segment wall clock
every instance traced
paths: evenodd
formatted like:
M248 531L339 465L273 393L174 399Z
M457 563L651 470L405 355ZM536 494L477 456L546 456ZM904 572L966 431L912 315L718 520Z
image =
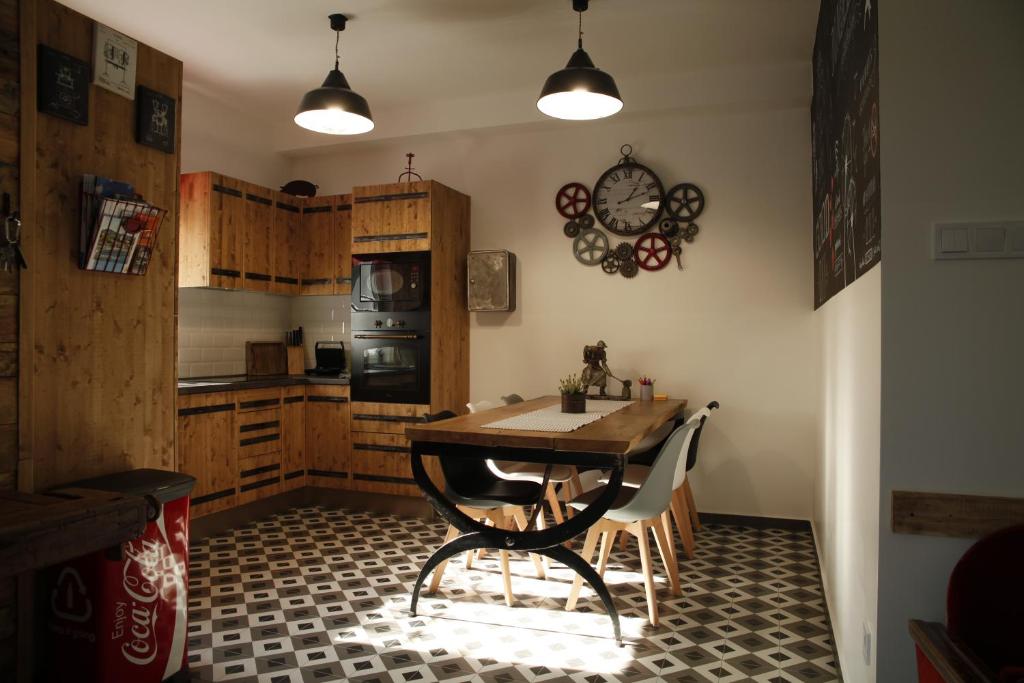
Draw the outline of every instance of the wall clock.
M592 203L598 221L606 229L618 235L630 237L644 233L656 224L660 215L664 194L663 186L657 175L649 168L636 162L631 156L632 148L628 144L619 149L623 155L618 164L605 171L598 180L592 193ZM657 201L658 209L649 209L642 205Z

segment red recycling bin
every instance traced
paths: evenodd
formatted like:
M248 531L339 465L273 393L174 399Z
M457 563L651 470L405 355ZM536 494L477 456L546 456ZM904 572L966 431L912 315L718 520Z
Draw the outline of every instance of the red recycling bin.
M151 503L149 521L142 536L114 548L81 557L47 569L42 575L39 597L45 601L47 650L48 655L40 668L50 670L48 680L154 683L187 676L187 605L189 526L189 494L196 480L188 474L141 468L66 485L143 496Z

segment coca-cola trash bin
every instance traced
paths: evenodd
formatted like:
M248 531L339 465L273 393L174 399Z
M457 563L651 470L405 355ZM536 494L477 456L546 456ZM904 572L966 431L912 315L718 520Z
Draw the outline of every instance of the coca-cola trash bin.
M51 567L42 573L39 598L45 601L45 632L49 647L44 647L40 669L49 670L48 680L150 683L188 678L186 661L189 524L189 495L196 479L186 474L152 469L138 469L71 483L59 488L86 488L146 497L149 502L148 523L142 536L115 547Z

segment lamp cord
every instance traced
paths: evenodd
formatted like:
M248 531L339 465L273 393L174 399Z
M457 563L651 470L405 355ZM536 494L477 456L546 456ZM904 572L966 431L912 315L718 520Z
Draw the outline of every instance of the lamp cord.
M340 31L336 31L335 57L335 70L339 70L339 51Z
M583 45L582 34L583 36L582 27L582 11L578 11L578 18L579 22L578 33L578 48L582 49Z

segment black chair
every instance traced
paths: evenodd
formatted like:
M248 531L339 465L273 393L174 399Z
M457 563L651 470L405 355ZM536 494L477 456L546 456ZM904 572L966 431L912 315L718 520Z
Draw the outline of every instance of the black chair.
M491 472L484 457L477 458L449 457L439 453L438 457L445 482L444 491L446 497L468 516L479 521L489 521L497 528L526 530L528 523L523 507L535 504L542 498L542 485L532 482L501 479ZM500 555L506 605L511 606L513 602L508 551L500 550ZM427 593L435 593L439 588L447 562L437 565ZM424 416L425 422L434 422L455 417L452 411L444 411ZM538 577L545 578L544 568L539 556L531 555ZM445 544L460 535L458 529L450 525L444 540ZM467 569L472 567L474 551L466 552Z

